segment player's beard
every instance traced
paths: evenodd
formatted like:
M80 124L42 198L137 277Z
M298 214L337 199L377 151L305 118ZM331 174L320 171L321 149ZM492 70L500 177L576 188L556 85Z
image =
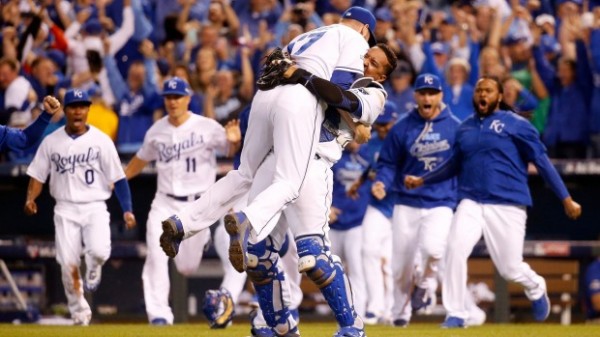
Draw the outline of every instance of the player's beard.
M485 106L480 106L480 104L475 100L477 99L473 98L472 103L477 115L481 117L485 117L490 115L491 114L498 108L499 102L498 100L491 101L485 100L479 100L485 102Z

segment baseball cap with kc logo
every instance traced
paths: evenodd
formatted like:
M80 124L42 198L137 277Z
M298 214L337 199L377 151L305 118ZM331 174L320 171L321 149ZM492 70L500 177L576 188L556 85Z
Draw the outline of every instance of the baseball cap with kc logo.
M67 106L74 104L78 104L77 103L85 105L91 105L91 101L86 91L78 89L70 89L65 93L64 100L64 105Z
M431 74L423 74L418 77L417 78L414 85L414 90L417 91L426 89L430 89L439 91L443 91L442 90L441 82L438 76Z
M178 77L174 77L165 81L163 85L163 89L162 96L168 95L189 96L190 94L190 90L188 85L186 81Z

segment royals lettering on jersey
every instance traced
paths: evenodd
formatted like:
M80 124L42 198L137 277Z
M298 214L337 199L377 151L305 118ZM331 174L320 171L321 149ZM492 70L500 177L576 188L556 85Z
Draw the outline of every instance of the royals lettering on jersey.
M83 203L107 200L112 195L112 184L126 177L125 176L117 151L112 140L106 135L91 125L86 133L74 139L67 134L64 128L58 129L46 137L42 142L27 170L27 174L38 181L45 182L50 175L50 193L58 201L78 203Z
M68 173L74 173L77 166L84 167L89 167L93 166L94 162L98 161L100 157L100 148L96 146L88 148L86 152L73 154L63 154L55 152L50 154L50 158L51 162L55 165L56 170L55 171L61 174Z
M178 127L171 125L168 121L168 115L158 121L148 130L142 146L136 156L145 161L155 161L158 172L157 192L179 196L186 196L204 192L211 185L216 181L217 169L216 158L218 154L225 154L229 148L225 130L217 121L201 116L192 114L188 120Z
M381 151L377 166L377 176L375 180L381 181L386 185L386 191L395 193L396 203L419 208L431 208L441 206L455 207L456 201L456 179L452 179L436 184L426 185L420 189L406 190L404 186L404 175L411 175L422 176L431 171L451 157L456 131L460 123L446 106L437 117L430 121L424 120L415 108L400 119L387 136Z
M203 135L192 131L189 135L188 138L176 143L169 143L157 142L158 152L158 161L165 162L167 163L174 159L178 161L181 157L182 150L184 152L200 146L204 144Z

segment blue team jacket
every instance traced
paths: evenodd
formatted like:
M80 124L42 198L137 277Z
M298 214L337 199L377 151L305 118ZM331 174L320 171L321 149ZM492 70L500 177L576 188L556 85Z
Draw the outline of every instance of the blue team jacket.
M369 162L358 153L351 153L347 151L343 151L342 156L338 162L332 167L333 177L332 205L342 211L335 222L330 223L330 228L337 230L348 230L361 225L368 203L370 194L364 183L359 190L359 198L355 200L349 197L346 193L350 187L362 174L367 169Z
M443 180L458 174L458 200L467 199L486 204L499 204L532 206L532 202L527 182L528 177L527 168L528 162L533 162L542 176L551 186L554 191L562 200L568 195L566 188L546 155L546 149L540 140L538 132L530 122L510 111L499 110L484 118L473 115L463 122L457 131L453 157L433 172L423 176L427 184Z
M404 186L404 175L411 175L422 176L429 172L452 156L452 148L455 141L455 135L460 123L447 106L434 120L428 121L422 118L416 109L414 109L399 119L386 138L378 160L376 181L384 182L387 191L395 194L395 203L420 208L430 208L442 206L455 207L456 203L456 180L452 178L438 183L428 185L412 190L407 190Z
M384 143L384 139L380 138L376 132L373 132L372 138L365 144L361 146L359 153L363 158L367 158L369 162L369 170L374 170L382 147ZM388 218L391 218L393 214L393 210L394 202L393 193L388 193L384 199L380 200L371 195L370 198L369 204L377 209ZM364 184L368 194L371 194L371 188L373 181L367 177ZM368 177L368 172L366 172Z

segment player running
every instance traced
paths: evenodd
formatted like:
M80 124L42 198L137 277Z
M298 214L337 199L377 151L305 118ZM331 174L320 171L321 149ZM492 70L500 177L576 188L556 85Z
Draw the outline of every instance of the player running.
M416 107L401 118L392 129L383 146L378 161L375 182L372 187L372 193L379 200L383 199L390 190L396 195L392 223L392 235L393 259L392 270L394 282L394 303L392 311L394 326L406 327L411 319L411 310L417 310L426 305L426 297L429 282L435 282L439 267L439 263L444 254L454 208L456 204L456 180L452 179L429 186L425 189L410 191L404 188L403 179L405 174L422 175L431 171L451 156L456 131L460 122L442 101L443 97L441 82L437 76L430 74L422 74L416 79L414 87ZM411 303L415 264L415 254L418 249L421 253L420 269L424 271L421 279L415 280L414 299Z
M534 319L543 322L550 314L550 304L546 290L546 281L523 261L523 251L527 213L526 208L531 207L532 201L527 183L529 162L533 163L540 174L562 201L567 217L577 219L581 214L581 206L572 199L560 177L550 161L537 131L530 122L516 114L502 101L503 87L497 78L484 76L476 84L473 101L476 113L464 121L457 131L452 157L434 170L420 177L410 176L405 177L405 184L408 189L441 182L458 176L458 206L452 222L445 259L445 272L443 276L442 298L447 314L443 327L450 328L463 328L468 317L465 299L467 291L467 260L473 248L483 235L491 257L501 276L507 280L521 284L525 289L525 294L531 302Z
M24 211L29 215L37 214L37 205L35 201L40 194L49 174L50 195L56 200L54 211L56 258L61 267L62 279L72 319L76 325L89 325L92 313L90 307L83 295L83 290L95 291L101 281L101 268L111 254L110 226L110 216L105 202L111 195L113 188L123 211L123 216L127 229L132 228L136 223L132 210L131 193L116 149L112 140L95 127L87 125L87 116L91 102L86 92L78 89L67 90L64 98L66 125L50 134L44 139L27 171L30 179ZM44 100L44 108L58 111L60 104L52 98ZM82 252L85 256L86 272L84 282L82 282L79 270Z
M169 215L173 210L178 211L198 199L215 182L217 171L216 159L217 153L225 154L231 157L237 150L241 138L238 122L232 121L224 128L216 121L193 113L188 110L191 90L183 79L175 77L164 82L162 95L168 115L157 121L148 131L141 148L126 167L125 172L128 179L136 177L149 162L155 161L157 170L157 191L148 218L146 238L148 249L142 275L146 308L149 322L154 325L173 325L173 314L168 302L170 284L168 268L168 257L161 252L159 241L161 230L160 221ZM186 276L197 270L203 255L203 248L210 240L210 230L203 230L180 247L181 253L174 259L177 270ZM230 296L226 299L229 310L233 310L233 304ZM221 327L225 327L230 321L214 322ZM222 315L226 320L230 320L232 315Z

